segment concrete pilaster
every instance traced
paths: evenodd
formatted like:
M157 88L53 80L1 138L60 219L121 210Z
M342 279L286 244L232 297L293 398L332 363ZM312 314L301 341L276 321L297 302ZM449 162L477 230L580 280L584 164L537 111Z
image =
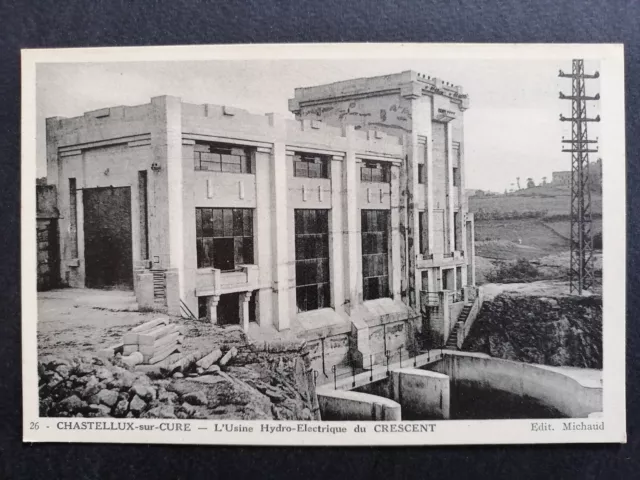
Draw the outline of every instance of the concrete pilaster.
M330 269L331 283L331 303L336 312L340 312L344 311L345 296L343 264L344 255L343 250L344 209L346 205L344 202L343 188L343 157L333 157L330 168L331 180L331 198L330 225L330 257L331 265Z
M345 300L349 307L349 314L362 300L362 269L360 225L361 221L359 207L356 200L360 165L356 158L355 151L351 146L351 141L355 135L354 127L349 125L344 127L349 146L344 159L342 177L343 182L342 203L344 207L343 224L344 241L343 246L344 261L343 267L347 274L347 282L345 286Z
M447 242L445 245L445 253L449 253L455 251L454 236L455 227L454 222L454 210L453 212L454 200L453 173L453 157L452 134L452 126L451 122L448 122L445 127L446 137L446 153L447 185L446 184L447 191L446 222L446 232L445 237Z
M271 200L273 219L271 237L272 235L273 295L273 323L277 330L281 331L290 328L289 288L289 257L288 253L289 239L287 198L288 192L287 181L286 148L286 126L283 118L274 114L268 114L269 121L274 130L274 140L271 158L271 171L272 175L271 188Z
M272 285L272 276L273 254L272 236L275 231L272 225L274 221L272 217L273 205L272 207L271 180L272 176L271 167L271 148L259 147L256 152L255 170L256 180L256 211L254 217L254 260L258 266L259 274L256 304L257 308L256 317L259 325L270 325L274 323L272 311L274 303Z
M401 300L402 288L402 281L403 269L402 267L403 257L406 262L406 257L401 254L404 250L402 242L401 227L401 218L403 211L401 207L401 198L400 191L401 187L400 180L400 165L394 163L391 167L391 185L390 189L391 193L390 206L390 221L391 225L390 234L389 256L391 264L389 268L390 274L390 284L391 294L394 300Z
M153 160L149 182L152 187L152 194L150 200L152 206L149 218L149 233L151 256L153 260L157 259L154 268L175 269L175 281L170 287L167 275L167 298L169 313L180 315L180 300L184 295L183 287L184 269L184 238L183 177L181 100L177 97L164 96L151 98L152 110L151 144ZM169 305L169 296L173 294L176 298L172 305ZM170 288L175 288L176 292L170 292Z

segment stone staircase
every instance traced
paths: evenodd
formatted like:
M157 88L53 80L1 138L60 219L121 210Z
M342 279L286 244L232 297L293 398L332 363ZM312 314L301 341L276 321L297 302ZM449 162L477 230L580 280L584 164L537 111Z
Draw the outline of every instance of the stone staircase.
M465 304L457 320L455 325L450 334L447 341L446 346L447 349L457 350L457 333L460 326L460 322L465 323L468 317L473 305L471 304Z

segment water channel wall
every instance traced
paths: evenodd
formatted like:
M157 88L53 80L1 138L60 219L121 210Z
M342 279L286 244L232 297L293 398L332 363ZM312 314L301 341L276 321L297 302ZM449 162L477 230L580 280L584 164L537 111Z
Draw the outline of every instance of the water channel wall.
M401 420L401 406L396 402L387 398L358 392L326 389L317 391L318 402L320 407L321 417L323 421L339 420L359 420L364 421L368 420L381 421L396 421Z
M602 387L586 385L566 374L536 365L494 358L484 354L465 352L445 352L443 359L429 366L430 370L447 375L452 381L461 382L479 389L495 389L521 396L527 396L537 400L542 404L555 408L563 414L573 418L588 417L589 414L602 411Z

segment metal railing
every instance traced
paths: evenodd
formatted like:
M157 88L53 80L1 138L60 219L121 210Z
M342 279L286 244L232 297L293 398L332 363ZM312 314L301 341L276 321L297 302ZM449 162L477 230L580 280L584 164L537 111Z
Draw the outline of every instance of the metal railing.
M421 364L427 364L436 359L439 353L442 358L444 346L428 349L419 353L415 351L413 357L411 357L405 346L403 345L394 350L385 350L382 364L374 364L374 358L382 352L378 352L369 356L369 368L357 367L354 362L350 360L348 365L340 372L338 371L339 367L335 365L331 367L334 389L338 390L338 381L351 376L351 388L355 388L357 384L356 377L362 373L369 372L368 381L374 382L374 371L379 366L377 374L381 373L385 374L375 380L378 381L388 377L390 374L390 369L391 365L397 362L400 369L401 368L411 367L418 368L418 356L427 354L426 363ZM319 373L314 369L314 381L317 381ZM360 385L367 384L361 382Z

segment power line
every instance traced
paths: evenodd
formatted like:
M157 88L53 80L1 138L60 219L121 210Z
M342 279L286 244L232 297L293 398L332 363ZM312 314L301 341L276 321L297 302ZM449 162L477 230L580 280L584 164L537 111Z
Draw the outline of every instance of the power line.
M571 153L572 162L571 175L571 250L569 276L571 293L582 294L583 290L589 290L594 284L594 268L592 226L591 195L589 176L589 153L598 151L597 147L589 147L598 140L589 140L587 126L589 122L600 122L600 115L593 118L587 118L586 101L596 101L600 99L599 93L593 96L586 96L585 79L596 79L600 76L597 71L593 74L584 74L584 59L573 59L572 64L572 73L567 74L560 70L559 77L572 79L572 95L566 95L560 92L560 99L570 100L572 104L571 117L565 117L560 113L560 121L572 123L572 133L571 140L562 139L562 143L571 144L566 148L562 148L563 152Z

